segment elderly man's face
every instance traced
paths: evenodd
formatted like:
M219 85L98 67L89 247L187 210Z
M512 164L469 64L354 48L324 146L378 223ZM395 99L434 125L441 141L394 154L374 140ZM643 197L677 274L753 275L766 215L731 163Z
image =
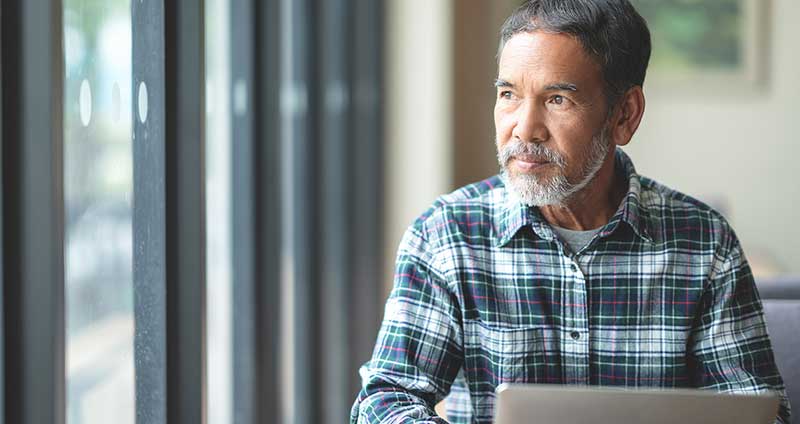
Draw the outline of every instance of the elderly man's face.
M560 204L589 184L605 161L614 159L609 155L611 142L604 127L608 111L604 91L601 66L586 53L578 41L573 36L537 32L516 34L506 44L500 57L494 118L497 134L498 157L509 189L518 195L524 203L536 206Z

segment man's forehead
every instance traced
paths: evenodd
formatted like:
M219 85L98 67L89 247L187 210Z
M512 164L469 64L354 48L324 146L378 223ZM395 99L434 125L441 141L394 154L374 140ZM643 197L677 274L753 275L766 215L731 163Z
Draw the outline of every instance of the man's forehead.
M587 54L578 40L570 35L535 31L520 33L508 40L501 53L498 69L498 76L500 80L512 83L521 78L526 79L537 76L560 80L587 80L597 76L601 69L597 61Z

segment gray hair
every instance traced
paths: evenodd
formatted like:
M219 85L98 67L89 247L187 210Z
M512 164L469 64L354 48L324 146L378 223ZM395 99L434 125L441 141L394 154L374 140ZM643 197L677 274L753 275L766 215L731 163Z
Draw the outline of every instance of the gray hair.
M606 96L609 104L614 104L623 93L634 86L643 86L651 52L651 36L645 20L633 7L628 0L529 0L522 5L507 19L502 27L498 58L508 40L518 33L539 30L552 33L561 33L575 36L587 53L596 59L601 66L606 86Z

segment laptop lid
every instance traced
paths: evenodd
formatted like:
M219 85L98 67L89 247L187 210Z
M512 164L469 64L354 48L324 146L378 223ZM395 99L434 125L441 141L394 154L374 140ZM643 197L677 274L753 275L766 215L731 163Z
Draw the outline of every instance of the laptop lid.
M498 387L495 408L495 424L562 424L579 423L602 424L758 424L775 423L779 402L777 395L770 393L746 395L720 393L706 390L688 389L642 389L636 390L620 388L578 386L504 384Z

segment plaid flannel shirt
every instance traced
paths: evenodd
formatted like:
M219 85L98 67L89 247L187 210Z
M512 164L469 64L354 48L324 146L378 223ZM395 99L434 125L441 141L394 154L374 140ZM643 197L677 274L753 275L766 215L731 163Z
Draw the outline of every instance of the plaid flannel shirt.
M363 387L351 411L351 423L447 423L435 414L434 405L448 395L448 420L453 423L491 423L496 386L505 382L641 387L694 387L734 393L779 392L781 399L778 422L789 422L790 408L774 359L758 293L738 239L724 218L705 204L637 175L630 159L618 149L615 166L629 181L629 189L616 214L585 247L576 253L569 252L536 208L522 206L506 189L497 176L442 197L408 229L399 247L394 284L372 359L361 368Z

